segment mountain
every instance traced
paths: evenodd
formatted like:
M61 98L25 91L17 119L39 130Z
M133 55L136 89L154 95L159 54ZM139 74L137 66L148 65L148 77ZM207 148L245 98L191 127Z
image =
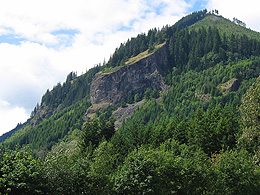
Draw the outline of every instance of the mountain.
M228 19L225 18L221 16L214 15L210 15L208 16L202 20L201 20L190 26L191 29L199 29L199 28L207 26L208 27L217 27L220 33L224 33L230 36L232 33L236 35L246 35L248 38L253 39L259 40L259 33L243 26L239 25L234 22L232 22Z
M97 104L103 102L110 102L115 105L120 105L122 99L127 100L129 96L132 100L134 94L140 93L144 93L146 89L150 88L156 90L160 92L165 92L167 89L167 87L163 80L162 75L159 71L160 71L161 67L168 65L168 46L165 42L164 44L157 45L155 51L149 53L148 51L142 53L135 57L137 59L129 59L125 64L125 66L115 70L111 70L98 73L94 78L91 84L90 93L90 99L92 104Z
M18 130L22 128L23 126L27 124L27 122L26 122L22 124L21 123L17 124L17 126L12 130L8 132L3 134L0 138L0 144L2 142L13 134Z
M117 48L107 63L97 65L79 77L72 71L67 77L66 81L58 84L42 96L41 104L36 106L27 122L19 126L7 135L1 137L2 143L0 149L0 193L6 194L17 191L22 194L257 194L260 189L259 151L260 146L259 119L260 107L259 103L260 63L260 34L222 17L206 10L201 10L184 17L172 26L166 26L159 30L155 28L128 40Z
M109 106L114 112L122 102L130 105L143 99L150 99L151 93L157 94L161 93L161 103L169 116L182 113L189 116L200 106L206 108L214 101L223 105L227 102L237 98L240 100L242 95L259 74L258 67L259 60L257 56L260 50L259 33L236 24L220 16L209 13L204 9L203 11L195 12L183 18L173 26L165 26L161 30L153 29L149 31L147 35L143 33L119 46L106 64L96 66L79 77L74 73L70 73L63 84L59 83L50 91L48 89L42 98L41 105L36 107L26 125L5 141L5 144L15 146L18 142L20 145L29 144L35 149L44 148L49 149L58 142L78 134L88 114L92 119L96 112L101 113ZM235 79L237 80L235 90L231 83L231 90L219 87ZM145 120L145 124L152 122L150 118ZM111 110L105 118L108 119L112 114ZM191 79L199 80L194 84ZM182 87L180 93L175 91Z

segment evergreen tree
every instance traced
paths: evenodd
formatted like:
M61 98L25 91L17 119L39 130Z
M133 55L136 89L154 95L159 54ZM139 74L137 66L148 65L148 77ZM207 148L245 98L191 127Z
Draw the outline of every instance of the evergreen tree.
M258 77L257 81L254 83L243 98L242 100L242 104L240 108L241 114L241 120L243 127L243 132L239 140L240 144L241 144L245 147L246 147L252 152L256 152L259 150L260 130L259 132L260 126L260 103L259 99L260 89L260 78Z

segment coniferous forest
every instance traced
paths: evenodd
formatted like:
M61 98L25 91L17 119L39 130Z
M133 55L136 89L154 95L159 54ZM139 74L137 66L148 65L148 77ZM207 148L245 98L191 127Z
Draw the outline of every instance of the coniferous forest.
M194 194L258 194L260 190L260 100L260 34L228 20L219 15L203 10L188 15L172 26L166 26L161 29L155 28L128 40L117 48L108 61L97 65L80 76L73 72L69 74L65 82L59 83L51 90L46 91L40 104L36 106L27 122L3 137L0 150L0 194ZM151 88L144 89L142 93L131 94L118 105L110 105L103 109L97 110L92 117L85 116L86 111L91 107L90 94L91 83L96 73L113 71L127 66L127 62L143 52L154 53L159 44L165 44L168 52L167 57L160 67L160 71L168 88L167 92L163 93ZM119 127L115 128L116 119L112 113L118 109L124 108L142 102L142 103Z

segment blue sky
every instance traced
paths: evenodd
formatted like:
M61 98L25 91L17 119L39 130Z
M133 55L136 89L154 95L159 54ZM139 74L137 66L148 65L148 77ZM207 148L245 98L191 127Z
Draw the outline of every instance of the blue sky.
M86 70L108 58L120 44L140 33L147 32L150 28L166 26L167 24L172 25L182 17L191 12L200 10L205 8L210 9L218 9L220 14L231 19L235 17L245 22L252 29L260 31L260 24L258 20L260 16L258 9L260 3L256 0L238 1L240 0L205 0L201 1L193 0L99 0L92 1L88 0L41 0L37 1L33 0L11 0L0 2L0 66L2 74L0 78L0 135L5 132L10 130L15 127L17 123L26 121L37 102L40 103L41 98L48 88L51 89L56 83L65 81L66 76L72 71L77 71L78 75L86 72Z

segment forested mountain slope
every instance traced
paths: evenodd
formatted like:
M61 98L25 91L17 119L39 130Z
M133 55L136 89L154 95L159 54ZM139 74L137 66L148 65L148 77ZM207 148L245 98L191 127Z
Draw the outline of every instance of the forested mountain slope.
M230 36L232 33L236 35L241 35L239 36L245 35L249 38L251 39L255 39L259 40L259 33L243 26L237 24L221 16L213 15L208 15L207 17L202 20L201 20L190 26L190 29L198 29L202 27L217 27L220 32L221 33L225 33Z
M41 105L35 108L29 123L5 143L15 145L31 144L35 149L41 147L49 149L57 142L73 132L81 129L85 112L90 105L91 96L93 101L94 97L102 99L102 95L115 101L124 103L134 103L145 97L149 99L152 90L155 98L162 89L157 87L158 79L152 85L155 70L164 77L164 82L171 88L168 93L162 96L161 104L170 116L181 113L189 116L200 106L204 106L204 111L213 100L223 104L234 99L239 102L241 96L259 74L259 61L258 56L260 52L259 33L247 29L217 15L209 14L205 10L193 13L183 18L172 27L167 26L160 30L154 29L145 34L141 34L121 45L111 57L107 64L98 65L79 77L74 72L70 73L63 84L59 83L51 90L46 92L42 98ZM153 71L136 75L141 68L135 65L142 61L148 64L149 69L156 67ZM96 74L102 75L102 83L98 84L97 78L93 84L92 82ZM113 76L115 71L120 75L126 75L125 85L118 76ZM230 82L232 90L223 87L226 82ZM235 78L237 86L232 88L232 82ZM105 79L108 75L112 75L113 80ZM93 111L101 111L105 108L100 108ZM109 92L108 87L113 85L117 87L112 87ZM127 91L121 92L121 89L128 89ZM90 94L91 84L93 89ZM161 48L157 46L165 45ZM141 84L146 82L148 85ZM128 66L133 68L129 70Z
M40 165L32 164L44 183L40 182L41 186L28 185L28 190L51 194L223 194L254 194L260 191L259 172L259 155L260 139L258 130L259 116L258 94L260 69L260 34L219 16L203 10L188 15L172 26L166 26L159 30L155 28L121 44L106 64L96 66L80 76L70 73L64 83L60 83L44 94L40 105L36 107L26 125L2 143L3 147L11 146L13 149L18 144L22 146L28 145L33 151L33 155L42 158L37 161ZM25 151L3 149L0 161L3 165L6 162L16 162L19 158L9 159L10 156L19 154L29 161L33 157ZM1 181L12 189L20 188L10 183ZM115 132L114 123L121 124ZM4 175L12 168L1 170ZM15 179L10 176L9 180Z

